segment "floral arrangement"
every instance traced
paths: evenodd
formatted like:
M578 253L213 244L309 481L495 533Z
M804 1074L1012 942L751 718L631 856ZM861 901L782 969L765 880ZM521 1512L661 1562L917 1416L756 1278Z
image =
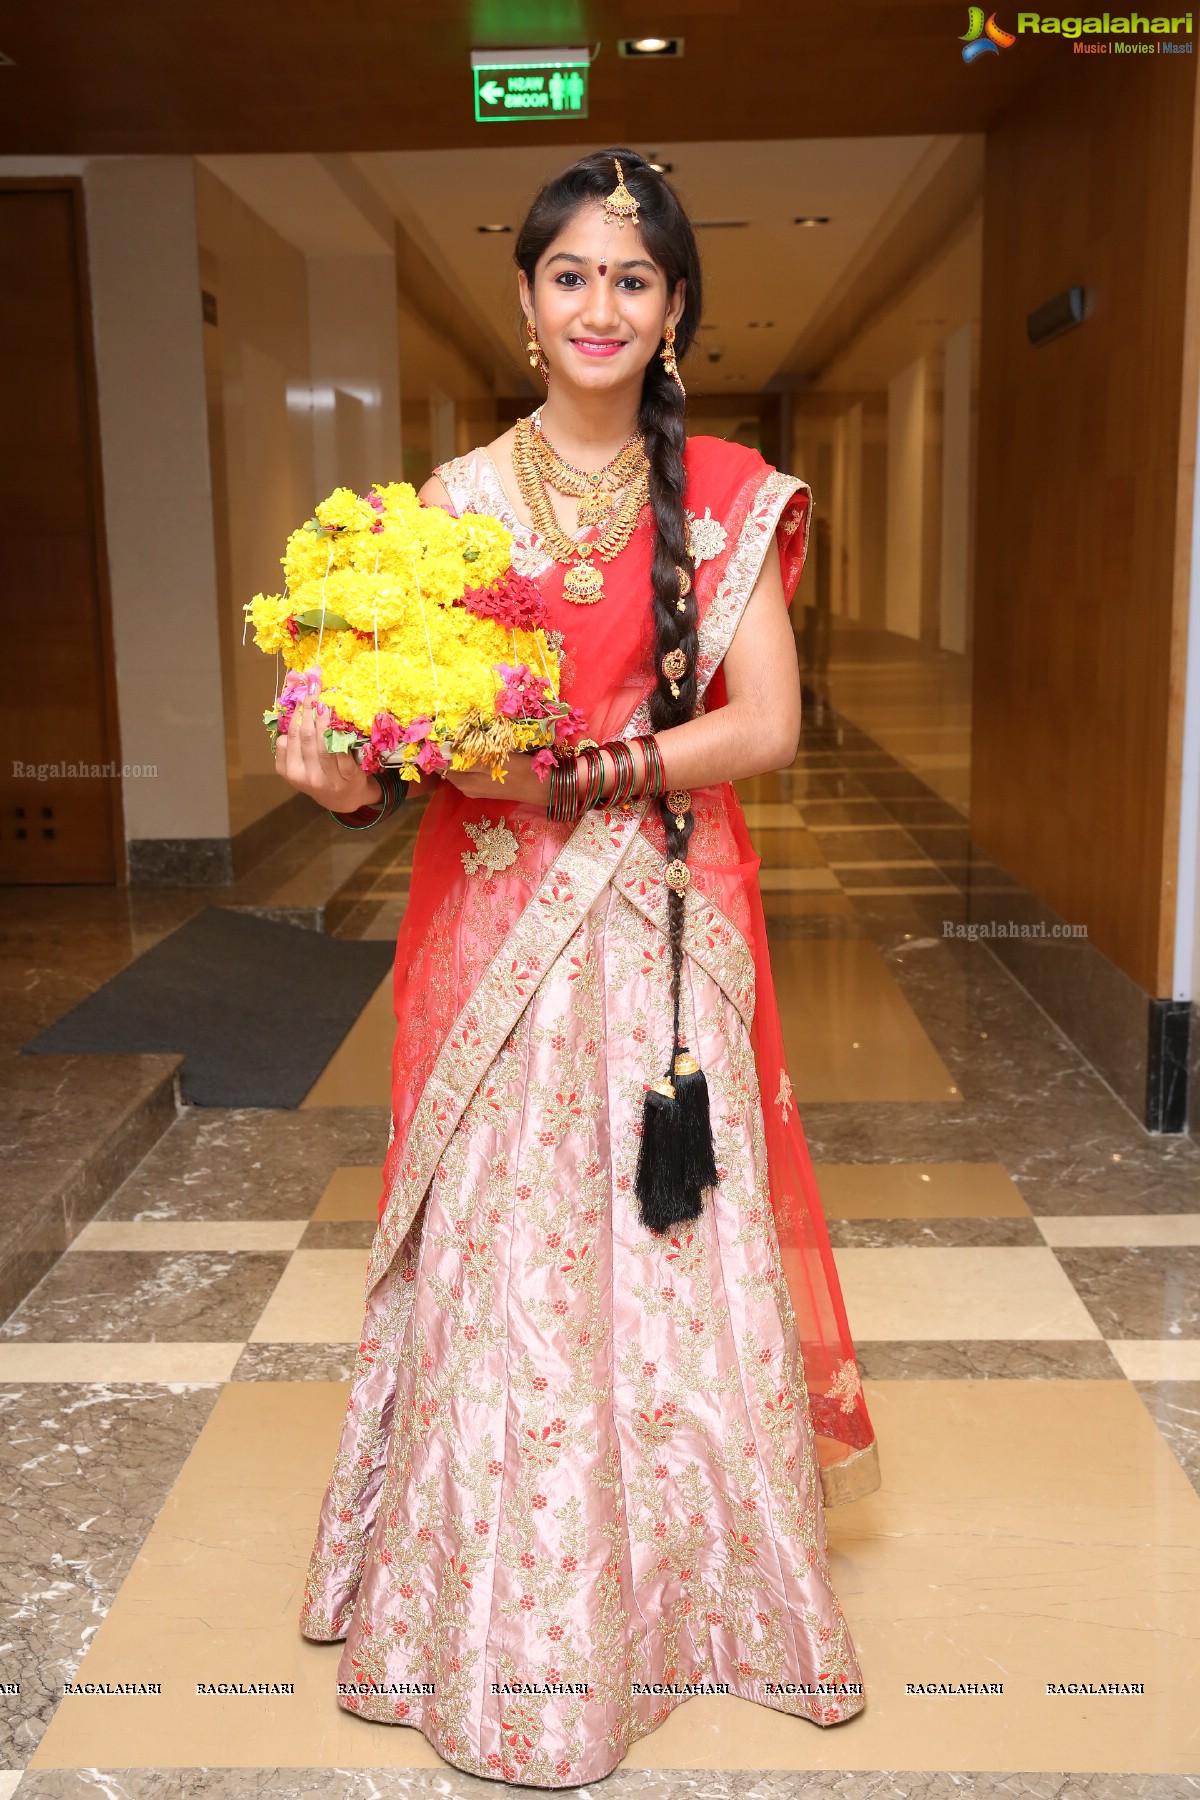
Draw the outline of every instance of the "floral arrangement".
M504 760L515 750L533 750L535 769L544 778L553 760L553 747L583 730L583 715L559 699L561 635L544 629L545 599L536 583L512 568L510 531L495 518L425 506L409 483L376 484L365 497L340 487L316 507L315 516L290 534L283 559L285 594L256 596L244 609L258 647L281 658L288 672L273 707L263 714L274 742L305 698L326 709L325 743L331 751L351 750L369 773L387 764L407 779L449 768L490 767L494 779L504 780Z

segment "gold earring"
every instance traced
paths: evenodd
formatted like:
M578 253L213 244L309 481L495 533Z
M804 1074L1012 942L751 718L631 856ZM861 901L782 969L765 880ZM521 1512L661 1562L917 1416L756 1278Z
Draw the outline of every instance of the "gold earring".
M549 385L550 371L537 337L535 322L527 319L525 328L527 337L527 356L531 368L538 368L544 381Z
M681 396L686 396L686 390L678 371L674 350L675 334L675 327L672 323L667 325L664 336L664 342L660 355L667 373L679 389Z

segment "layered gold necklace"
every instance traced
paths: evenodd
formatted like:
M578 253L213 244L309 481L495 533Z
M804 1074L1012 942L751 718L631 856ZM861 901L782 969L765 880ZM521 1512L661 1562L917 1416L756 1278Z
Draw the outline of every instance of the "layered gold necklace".
M581 470L562 459L541 432L539 414L517 420L512 456L518 486L539 536L551 558L567 567L563 590L565 597L579 604L591 604L603 597L603 576L591 557L610 562L627 545L648 497L648 465L642 436L634 436L598 471ZM591 542L580 543L559 527L548 492L548 488L579 499L579 523L604 525L599 536ZM617 498L624 487L624 499Z

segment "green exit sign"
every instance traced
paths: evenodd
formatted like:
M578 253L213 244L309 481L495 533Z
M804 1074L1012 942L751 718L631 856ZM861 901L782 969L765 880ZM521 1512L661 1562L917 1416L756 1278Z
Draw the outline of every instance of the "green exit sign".
M475 118L477 122L512 120L582 118L588 115L589 51L585 48L576 49L505 51L474 51L471 57L474 88Z

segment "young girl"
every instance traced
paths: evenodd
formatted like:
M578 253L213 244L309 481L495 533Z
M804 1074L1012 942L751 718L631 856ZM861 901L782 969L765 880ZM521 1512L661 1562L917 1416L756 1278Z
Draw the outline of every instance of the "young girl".
M727 1691L826 1726L864 1706L855 1650L827 1574L824 1506L876 1486L875 1448L807 1150L785 1066L753 851L732 781L790 765L800 740L800 685L788 607L800 576L810 521L810 490L738 444L687 435L679 368L700 319L700 269L692 228L669 184L632 151L589 155L546 184L515 244L528 351L549 385L544 405L486 448L443 464L421 492L427 503L499 516L513 533L515 566L543 587L581 737L545 780L529 755L512 756L502 786L485 769L440 777L419 833L397 956L392 1134L351 1401L309 1571L301 1628L311 1639L345 1641L337 1673L339 1703L368 1719L411 1724L456 1768L524 1785L577 1786L605 1776L690 1693ZM310 711L279 746L281 773L354 826L384 815L398 788L325 751Z

